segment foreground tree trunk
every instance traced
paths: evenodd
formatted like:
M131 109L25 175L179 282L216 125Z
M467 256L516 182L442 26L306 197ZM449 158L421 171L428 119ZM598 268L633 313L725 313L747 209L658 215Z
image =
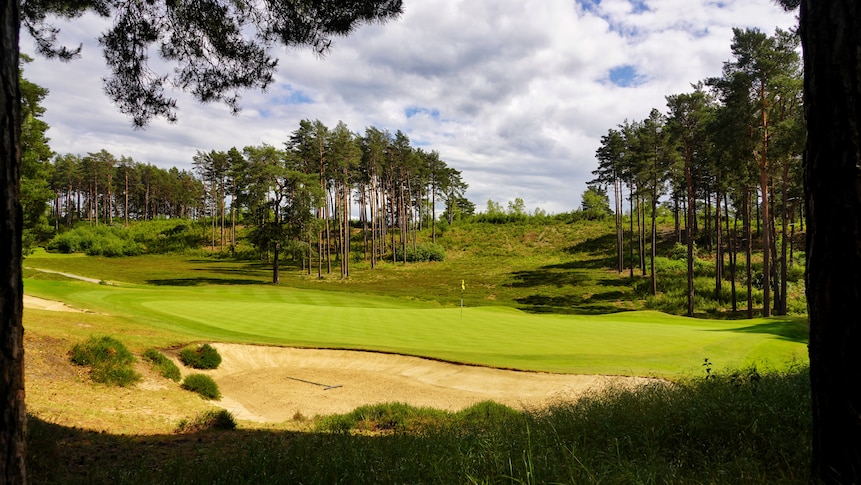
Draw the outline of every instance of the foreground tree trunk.
M22 314L23 310L22 253L22 209L19 198L19 188L21 161L20 144L20 90L18 78L19 40L19 13L17 0L6 0L0 8L0 38L3 46L0 50L0 136L0 217L0 391L2 422L0 434L0 483L11 484L25 483L25 441L26 419L24 392L24 359Z
M813 478L830 483L861 483L861 388L858 384L861 377L861 360L857 356L861 345L861 321L858 317L858 303L861 299L861 158L861 8L854 0L804 0L801 4L801 31L804 54L805 113L807 118L808 138L804 159L805 200L808 217L806 286L810 325L810 354L813 422Z

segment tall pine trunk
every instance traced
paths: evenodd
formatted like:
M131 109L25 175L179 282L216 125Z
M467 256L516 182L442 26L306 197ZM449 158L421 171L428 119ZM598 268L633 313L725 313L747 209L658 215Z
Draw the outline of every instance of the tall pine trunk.
M634 244L633 238L634 238L634 200L634 188L633 184L629 184L629 227L630 225L629 234L629 260L630 278L633 279L634 275L634 256L633 252Z
M861 7L853 0L816 1L803 0L801 6L801 32L804 55L805 87L805 108L808 135L804 161L804 177L807 223L807 257L806 288L810 326L809 350L811 375L813 430L812 478L829 483L861 483L861 386L861 360L857 357L861 344L861 320L857 317L861 290L861 151Z
M752 247L753 243L752 239L751 206L751 192L749 188L745 188L744 199L744 223L746 262L746 276L747 298L747 319L753 319L753 308L752 285L753 281L752 274Z
M724 257L722 231L721 218L721 196L719 188L715 194L715 271L715 300L720 306L721 300L722 287L724 264ZM720 176L718 173L717 180L717 186L719 186Z
M650 253L651 293L653 296L657 295L657 280L655 268L655 264L657 243L657 226L656 222L657 216L657 191L654 191L652 195L651 213L651 249ZM655 184L657 185L657 180L655 180Z
M787 256L788 250L788 213L787 208L788 200L788 187L789 163L784 164L781 182L781 197L782 201L781 208L781 245L780 268L780 293L781 297L778 305L777 312L778 315L787 315L788 265L788 260Z
M637 269L644 275L646 274L645 270L643 254L644 254L643 241L643 235L641 215L642 204L641 203L639 193L633 197L635 197L636 224L637 246L636 253L637 251Z
M695 198L696 194L693 179L692 166L693 164L691 148L687 146L685 147L684 174L686 185L686 207L685 230L687 250L687 316L692 317L694 313L694 259L695 255L694 246L694 242L695 232L693 226L696 220L695 205Z
M22 258L22 209L20 198L21 153L20 149L21 119L19 76L19 19L18 0L7 0L0 9L0 33L4 47L0 59L0 113L0 148L2 152L0 166L0 224L0 304L0 394L2 401L2 426L0 430L0 482L10 484L26 483L25 460L26 414L25 407L23 327L22 323L23 303Z
M615 220L616 227L617 249L617 268L620 275L624 270L623 231L623 220L622 181L618 178L614 178Z
M737 267L738 213L736 212L734 219L732 232L730 232L729 221L729 210L728 195L724 193L724 211L728 242L729 267L731 291L731 308L734 315L737 311L737 292L736 279Z

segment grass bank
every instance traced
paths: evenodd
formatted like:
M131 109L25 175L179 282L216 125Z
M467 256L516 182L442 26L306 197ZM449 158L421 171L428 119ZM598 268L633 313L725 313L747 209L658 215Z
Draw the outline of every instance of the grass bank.
M670 386L656 385L635 390L621 389L541 410L519 412L491 403L482 403L455 414L394 404L366 407L349 414L321 419L307 432L291 432L268 429L244 429L186 434L135 436L97 433L53 424L31 417L28 439L31 451L28 466L33 483L170 483L177 484L210 483L324 484L343 483L686 483L778 484L807 483L811 439L808 374L803 367L776 373L744 372L687 379Z

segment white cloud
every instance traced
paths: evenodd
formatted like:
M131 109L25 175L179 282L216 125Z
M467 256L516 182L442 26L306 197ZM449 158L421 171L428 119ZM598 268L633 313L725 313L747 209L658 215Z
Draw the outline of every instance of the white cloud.
M45 102L53 149L59 152L87 153L103 149L164 167L189 168L196 150L220 150L264 143L280 146L303 118L319 119L331 127L341 120L358 133L370 126L406 132L414 143L439 152L442 159L463 172L470 198L481 209L489 198L503 203L521 196L530 211L538 207L555 213L579 207L580 196L596 165L594 154L602 134L624 120L645 118L652 107L664 110L664 96L689 90L689 84L717 74L728 57L733 27L755 27L771 34L776 26L787 28L796 23L793 14L784 13L769 0L649 0L642 2L611 0L578 2L553 0L475 2L471 0L405 0L405 14L399 21L363 27L348 38L338 39L324 60L307 51L292 49L281 52L277 80L267 92L243 92L243 111L235 117L222 105L201 105L180 92L178 124L156 121L145 130L133 130L129 121L102 94L101 79L106 70L94 38L101 29L99 19L87 17L62 25L64 41L72 45L84 42L83 58L68 64L39 59L26 67L26 77L52 91ZM640 82L625 89L610 82L609 70L626 65L633 66ZM24 36L22 51L34 52L30 41Z

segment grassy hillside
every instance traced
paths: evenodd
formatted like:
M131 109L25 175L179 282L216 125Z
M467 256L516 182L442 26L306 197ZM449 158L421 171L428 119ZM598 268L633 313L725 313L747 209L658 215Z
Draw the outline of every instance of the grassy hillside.
M536 311L603 313L637 306L629 302L631 294L629 282L609 270L606 261L614 249L606 246L609 227L605 222L584 221L576 224L549 220L515 224L476 223L450 226L436 240L446 248L446 261L430 263L380 263L372 272L367 261L352 263L349 281L341 281L335 261L332 275L325 273L322 280L301 270L295 262L282 260L282 285L295 287L357 292L431 301L450 306L459 305L462 279L466 282L465 302L468 306L501 305ZM77 255L51 255L41 252L28 257L25 267L43 267L112 281L171 286L196 286L210 283L225 284L253 284L271 282L270 265L263 261L237 261L202 251L190 256L157 255L120 258L88 257ZM354 258L361 258L362 244L358 235L354 239ZM426 231L419 236L425 241L431 238Z
M660 302L641 293L642 280L609 270L614 241L605 222L573 224L472 224L447 228L437 241L448 249L445 262L402 265L382 262L375 270L356 262L347 281L334 274L319 279L293 264L282 269L282 285L272 285L269 265L262 261L238 260L204 252L112 258L38 252L25 260L25 293L68 303L87 312L69 313L28 309L24 317L27 358L27 402L30 418L28 467L32 483L430 483L807 483L810 442L805 319L796 317L744 320L684 318L645 309ZM138 362L144 383L129 389L92 384L83 370L70 363L67 354L72 345L98 335L112 335L139 356L148 348L174 348L192 341L220 341L380 350L500 367L565 372L667 376L674 384L622 389L549 408L521 412L487 402L456 413L391 404L366 407L349 414L266 425L241 423L238 430L181 431L179 424L193 422L212 406ZM673 265L666 257L665 291L671 292ZM54 272L90 277L95 284ZM461 310L461 280L466 283Z
M446 261L430 263L400 263L380 262L373 271L363 259L363 246L360 234L355 233L350 279L341 281L337 262L333 260L333 273L327 274L324 262L322 279L317 279L316 267L310 275L295 262L282 260L281 282L283 286L388 296L411 300L434 302L442 306L458 306L462 295L465 306L509 306L533 313L601 314L623 310L652 309L679 314L684 311L684 261L669 258L674 252L672 234L666 231L658 250L658 297L649 295L647 280L638 269L633 278L609 269L614 265L615 241L610 222L582 220L572 224L561 218L531 218L518 223L496 224L484 222L455 224L438 229L437 243L446 248ZM39 252L27 258L24 266L58 270L104 280L163 286L198 286L210 284L255 285L271 281L271 267L266 261L233 259L219 254L201 250L180 255L155 255L115 258L56 255ZM730 313L729 282L725 280L720 302L714 299L714 263L704 252L697 261L696 302L698 314L715 318L738 317ZM805 310L801 277L802 266L797 262L790 272L790 311L802 315ZM746 293L739 274L738 303L740 310L746 307ZM753 288L754 305L761 305L761 289ZM426 231L420 233L420 241L430 241L430 234ZM466 282L466 290L461 295L461 281Z

